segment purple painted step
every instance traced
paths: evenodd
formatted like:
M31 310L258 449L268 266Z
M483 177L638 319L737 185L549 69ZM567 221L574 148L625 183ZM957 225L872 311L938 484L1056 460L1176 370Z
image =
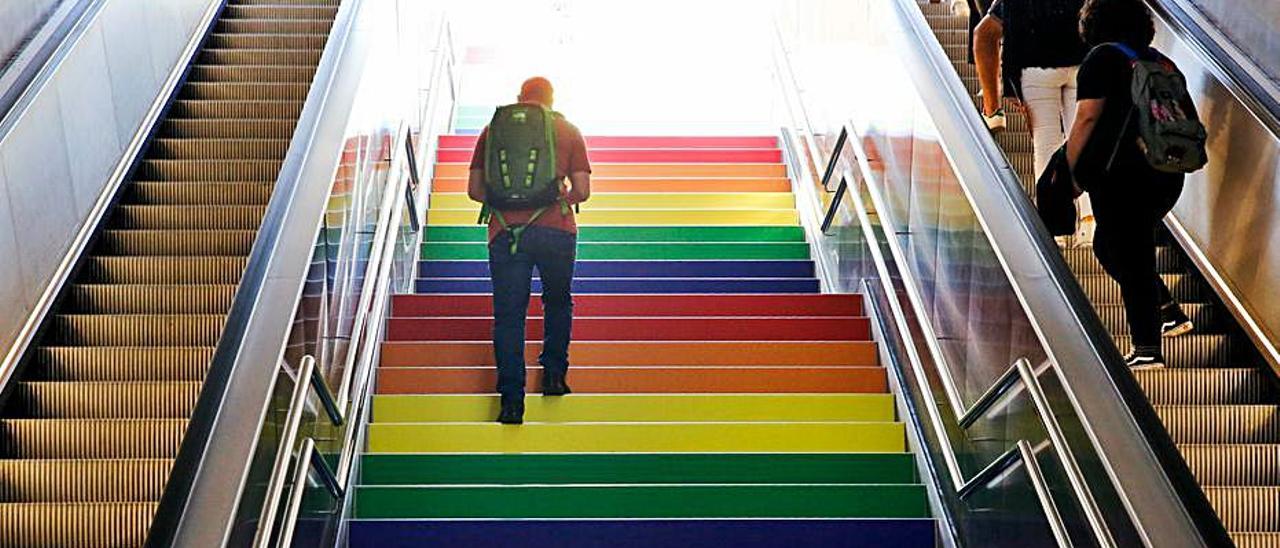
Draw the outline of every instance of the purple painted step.
M350 524L350 548L402 548L426 546L453 546L473 548L527 547L532 548L647 548L652 547L725 548L821 547L825 548L858 547L931 548L935 546L934 521L929 519L794 519L694 520L485 520L448 521L444 520L353 520Z
M644 278L681 277L696 278L701 277L724 278L811 278L815 275L813 262L808 260L770 260L648 261L577 261L574 275L579 278ZM425 278L481 278L489 276L487 261L432 261L419 261L419 276Z
M819 281L813 278L592 278L574 278L572 289L575 293L800 293L819 293ZM420 279L415 282L415 292L420 293L488 293L492 291L491 281L486 278L462 278ZM541 292L541 283L536 278L533 282L533 292Z

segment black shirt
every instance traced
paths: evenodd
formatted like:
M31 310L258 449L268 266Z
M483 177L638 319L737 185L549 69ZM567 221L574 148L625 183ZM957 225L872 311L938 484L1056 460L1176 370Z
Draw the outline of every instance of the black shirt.
M1002 57L1002 63L1006 70L1019 71L1023 68L1052 68L1076 66L1080 64L1088 49L1079 36L1079 15L1084 0L996 0L988 13L1002 21L1004 39Z
M1093 196L1095 209L1122 209L1127 206L1166 210L1173 205L1181 191L1184 175L1161 172L1150 166L1138 145L1136 119L1133 115L1131 60L1120 49L1104 45L1094 49L1085 57L1077 76L1077 100L1106 99L1103 111L1076 165L1075 178ZM1139 52L1149 51L1146 47L1132 48Z

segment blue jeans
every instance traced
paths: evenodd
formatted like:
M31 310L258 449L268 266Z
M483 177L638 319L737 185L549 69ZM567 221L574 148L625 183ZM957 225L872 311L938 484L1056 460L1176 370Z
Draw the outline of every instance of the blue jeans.
M516 254L510 252L511 234L504 231L489 244L489 263L493 288L494 327L493 331L495 358L498 370L497 390L503 397L523 397L526 383L524 356L527 311L530 297L533 268L538 268L543 290L544 328L543 349L539 359L545 373L567 373L572 314L571 284L576 256L576 234L536 225L527 227L521 236Z

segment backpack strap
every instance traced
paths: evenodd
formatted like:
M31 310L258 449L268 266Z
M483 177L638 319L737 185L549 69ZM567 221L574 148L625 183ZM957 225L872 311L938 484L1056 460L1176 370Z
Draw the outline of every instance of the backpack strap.
M519 241L524 231L536 221L548 208L544 206L535 210L525 224L514 226L509 225L500 211L493 211L493 215L499 222L503 229L511 234L510 252L514 255L518 250Z

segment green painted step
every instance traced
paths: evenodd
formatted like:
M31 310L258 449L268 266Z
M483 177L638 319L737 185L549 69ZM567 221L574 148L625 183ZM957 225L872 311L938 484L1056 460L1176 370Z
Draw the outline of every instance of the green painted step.
M355 514L358 519L396 518L481 518L494 519L517 518L845 518L868 517L893 518L928 518L925 490L921 485L774 485L584 486L452 486L448 487L386 486L357 488Z
M583 242L805 242L804 228L797 226L590 226L579 228L578 241ZM487 242L487 228L483 226L428 226L426 230L425 240L432 242Z
M484 454L465 455L447 454L367 454L362 456L360 484L369 485L487 484L492 485L529 484L701 484L714 483L745 484L764 483L768 484L797 483L849 484L860 483L897 484L915 483L917 479L912 456L906 453L826 454L754 454L736 453L646 454L615 453L611 454L538 454L516 455Z
M578 260L804 260L810 258L808 244L803 242L766 243L604 243L591 242L577 245ZM485 260L489 257L485 243L457 243L425 242L422 246L422 258L438 260Z

